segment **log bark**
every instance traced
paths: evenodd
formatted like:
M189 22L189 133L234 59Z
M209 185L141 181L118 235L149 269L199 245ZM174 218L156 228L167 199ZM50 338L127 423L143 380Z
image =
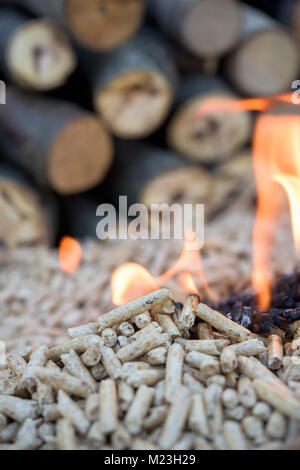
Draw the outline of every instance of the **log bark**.
M158 129L166 117L173 102L177 84L177 71L163 44L149 31L144 31L121 48L107 55L81 54L86 73L93 92L94 107L98 111L113 133L118 137L134 139L146 137Z
M125 195L127 196L129 205L139 202L144 204L149 207L153 204L194 203L204 203L208 201L211 189L211 179L209 174L201 168L190 165L175 153L143 143L132 141L118 141L116 144L116 154L115 161L109 180L109 187L116 198Z
M214 164L227 158L245 145L250 139L252 132L252 119L249 112L233 112L219 111L203 114L199 113L200 108L207 100L219 98L224 99L233 99L238 98L220 78L216 77L205 77L197 75L186 76L181 85L177 111L171 119L167 129L167 140L170 147L190 160L194 162L199 162L203 164Z
M13 167L2 164L0 166L0 214L1 218L0 231L0 243L8 248L14 248L37 245L47 245L52 244L55 240L57 225L56 211L54 201L46 196L41 196L30 180L19 170Z
M247 5L243 5L243 32L241 44L233 53L229 58L226 67L228 75L234 87L235 87L244 94L249 96L260 96L278 94L288 90L292 82L297 78L300 64L300 59L299 48L294 39L282 26L266 14Z
M299 43L300 41L300 0L279 0L279 4L276 11L276 18L285 24L289 27Z
M106 175L112 160L113 151L111 138L99 120L92 115L72 104L52 99L43 98L8 87L7 92L7 106L0 106L0 135L3 153L10 159L23 168L34 177L38 185L49 186L61 194L75 194L86 190L100 183Z
M21 4L37 14L43 16L53 19L63 26L68 28L78 42L90 49L99 50L109 50L120 45L134 35L140 26L144 15L144 0L91 0L87 1L71 0L52 0L48 1L34 0L18 0Z
M148 0L149 12L153 16L163 32L183 45L192 52L201 57L218 57L224 55L236 45L239 39L241 24L241 14L238 2L233 0Z
M7 77L13 80L19 85L23 87L40 91L50 90L58 87L64 84L70 75L75 70L77 60L71 44L66 34L54 23L45 19L34 19L22 12L10 7L2 7L0 13L0 61L1 69L5 71Z

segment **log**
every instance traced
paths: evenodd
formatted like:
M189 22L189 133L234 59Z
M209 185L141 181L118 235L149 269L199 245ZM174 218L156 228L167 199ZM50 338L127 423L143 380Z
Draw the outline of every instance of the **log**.
M194 162L205 164L214 164L229 157L248 142L252 133L252 120L249 112L236 112L216 111L212 113L201 114L199 111L204 102L211 98L238 98L228 87L222 80L216 77L205 77L197 75L186 76L181 85L180 96L178 102L178 108L168 125L167 130L167 140L170 147L190 160Z
M123 195L127 196L129 205L139 202L144 204L149 207L153 204L194 203L205 203L209 198L211 187L211 179L209 174L201 168L190 165L178 155L172 152L140 142L131 141L126 142L122 141L116 141L116 151L115 162L113 166L109 181L109 187L115 196Z
M142 33L116 51L106 55L86 54L81 54L86 74L92 89L94 106L113 133L118 137L133 139L146 137L158 129L167 116L173 102L177 84L177 71L173 62L169 56L163 43L155 38L151 31L143 31Z
M246 149L240 151L229 159L217 166L213 172L214 186L214 190L209 201L208 210L209 217L213 218L235 209L246 210L255 208L256 194L256 189L255 178L253 168L253 159L251 149Z
M243 5L243 33L240 45L229 57L226 66L228 76L234 87L244 94L250 96L264 96L281 93L289 90L293 81L298 78L298 74L300 63L300 57L299 48L295 40L285 28L266 14L247 5Z
M149 11L156 21L163 32L170 37L183 45L190 51L200 57L218 57L222 56L232 49L238 43L241 26L241 14L239 4L234 0L148 0Z
M279 4L276 11L276 18L290 28L298 42L300 42L300 0L278 0Z
M0 106L0 136L3 152L5 156L24 168L35 180L39 186L49 186L61 194L75 194L86 190L100 183L106 175L112 160L113 150L111 138L100 121L91 114L73 104L53 99L43 98L9 87L7 87L7 106Z
M144 0L91 0L87 1L75 0L52 0L48 1L34 0L17 0L23 5L38 15L47 17L52 19L68 29L77 41L87 48L105 51L117 47L134 35L140 26L144 15Z
M55 241L57 223L54 202L47 197L41 196L28 177L22 172L14 167L0 164L0 215L1 219L0 230L0 243L8 248L15 248L39 245L49 245Z
M25 13L9 7L2 7L0 11L0 61L1 69L6 72L6 77L14 81L19 85L23 87L40 91L45 91L57 88L65 83L75 68L77 60L71 44L67 36L61 28L51 21L44 19L33 19Z

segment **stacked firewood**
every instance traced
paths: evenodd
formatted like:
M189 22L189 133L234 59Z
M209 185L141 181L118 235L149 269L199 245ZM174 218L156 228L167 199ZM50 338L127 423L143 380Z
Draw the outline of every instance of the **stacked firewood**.
M1 244L12 247L53 243L60 230L77 238L95 234L95 210L101 202L113 201L116 195L128 195L130 202L142 202L148 205L161 202L200 202L206 204L208 217L212 218L246 194L254 197L251 155L248 149L253 131L253 116L247 111L228 113L220 110L205 115L197 112L205 100L212 97L265 96L287 91L298 76L300 57L297 36L300 26L298 11L299 2L294 2L291 15L280 1L271 13L278 18L272 18L260 10L236 0L120 0L91 0L85 3L74 0L41 1L37 0L0 1L0 72L7 85L7 105L0 105L0 134L1 156L0 176Z
M95 322L67 330L70 339L50 349L45 345L32 352L29 347L20 352L7 355L7 367L0 376L0 450L89 450L93 449L112 450L274 450L299 448L300 401L299 372L299 326L295 330L292 342L284 344L279 336L273 334L267 341L201 303L197 295L189 295L182 306L175 303L173 293L167 289L161 289L102 315Z

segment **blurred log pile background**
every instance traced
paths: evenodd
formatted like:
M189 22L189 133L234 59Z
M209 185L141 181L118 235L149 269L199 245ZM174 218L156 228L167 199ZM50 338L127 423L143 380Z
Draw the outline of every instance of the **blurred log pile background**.
M252 168L251 145L256 115L246 111L231 113L220 111L207 115L197 113L202 103L212 97L256 97L278 94L291 90L291 83L300 76L300 0L267 0L243 2L231 0L0 0L0 78L7 84L6 105L0 105L0 243L9 248L56 244L63 234L84 238L96 235L96 209L99 204L114 202L119 195L127 195L130 203L205 203L207 219L212 221L230 207L254 207L255 186Z

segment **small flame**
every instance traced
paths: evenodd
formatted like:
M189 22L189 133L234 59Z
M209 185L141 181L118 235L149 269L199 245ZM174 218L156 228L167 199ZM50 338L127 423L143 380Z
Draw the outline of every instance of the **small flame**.
M183 250L179 259L171 269L161 276L154 278L145 268L138 264L134 263L127 263L116 269L111 278L112 294L112 299L114 304L119 306L164 286L168 280L178 277L178 282L183 292L191 294L192 293L199 294L194 278L198 278L199 283L204 289L210 300L216 301L219 299L209 286L205 278L202 266L198 241L194 232L190 231L186 233Z
M70 274L76 271L80 263L82 256L82 249L79 243L74 239L70 237L64 237L61 241L59 247L59 261L62 269L65 273Z
M184 293L189 294L199 294L199 292L196 286L192 276L190 273L182 273L179 277L179 283L181 288Z
M152 276L145 268L138 264L134 263L126 263L115 270L111 278L112 296L113 303L118 306L125 304L137 298L155 290L159 287Z
M283 102L291 104L291 94L283 94L265 98L257 98L241 99L216 97L208 98L202 103L197 112L195 118L199 117L206 114L217 112L223 112L258 111L266 111L273 103L278 102Z

